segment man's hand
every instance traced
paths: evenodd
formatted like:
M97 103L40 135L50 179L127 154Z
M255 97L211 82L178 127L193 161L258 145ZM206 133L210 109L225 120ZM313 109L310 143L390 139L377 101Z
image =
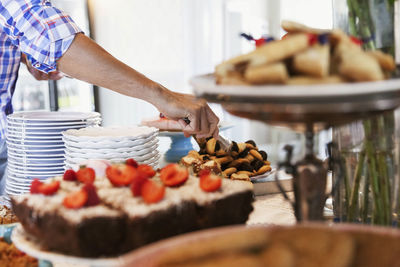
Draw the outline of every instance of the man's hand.
M27 60L25 55L23 53L21 57L21 63L22 61L25 65L26 64L28 70L36 80L58 80L62 78L63 76L63 74L61 72L57 71L51 72L47 74L38 70L31 65L29 61L30 60Z
M202 138L212 136L217 138L219 134L218 124L219 120L218 118L207 104L205 100L201 99L197 99L192 95L178 93L166 90L164 96L160 98L160 103L156 105L160 112L164 114L168 118L177 120L182 126L185 136L195 135L199 138ZM189 119L189 123L185 122L185 118Z

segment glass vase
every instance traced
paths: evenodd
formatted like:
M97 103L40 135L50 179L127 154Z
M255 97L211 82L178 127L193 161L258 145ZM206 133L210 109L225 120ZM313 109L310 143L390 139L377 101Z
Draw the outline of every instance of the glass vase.
M350 222L389 226L398 225L399 203L399 146L395 116L395 112L389 111L381 115L333 129L334 152L333 187L333 204L335 220L339 222Z

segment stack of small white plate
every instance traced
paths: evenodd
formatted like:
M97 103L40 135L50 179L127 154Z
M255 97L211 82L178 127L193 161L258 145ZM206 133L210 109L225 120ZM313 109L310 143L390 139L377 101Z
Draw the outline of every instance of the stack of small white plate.
M74 129L63 132L63 138L66 147L65 162L66 168L73 168L89 159L103 159L115 162L122 162L129 158L133 158L140 164L147 164L153 167L158 167L160 155L158 149L158 129L153 127L139 126L133 126L131 127L96 127L77 130Z
M7 170L8 174L5 191L10 195L28 192L31 181L35 178L44 179L57 175L63 174L64 170L64 160L65 148L61 132L71 129L77 129L92 126L96 126L100 124L101 120L100 114L95 112L39 112L23 112L11 114L7 118L7 138L8 160Z

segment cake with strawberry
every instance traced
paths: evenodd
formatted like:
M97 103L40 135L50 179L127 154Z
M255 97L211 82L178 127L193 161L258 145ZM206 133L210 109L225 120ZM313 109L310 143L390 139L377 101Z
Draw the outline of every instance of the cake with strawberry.
M151 167L145 164L139 165L132 158L125 162L110 164L105 171L105 176L96 176L96 172L90 166L83 166L77 171L67 170L63 176L46 181L34 180L31 185L30 194L12 197L13 210L27 233L44 247L50 250L72 255L86 257L115 256L152 242L172 236L201 229L225 225L245 223L252 209L253 193L251 183L224 179L205 170L199 177L191 176L186 168L176 164L170 164L157 172Z

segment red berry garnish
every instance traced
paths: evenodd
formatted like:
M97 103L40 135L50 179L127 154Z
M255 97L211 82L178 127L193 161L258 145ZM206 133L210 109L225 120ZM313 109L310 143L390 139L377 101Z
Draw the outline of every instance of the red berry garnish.
M132 182L130 186L130 188L132 192L133 196L138 197L136 196L141 196L142 192L142 187L145 181L149 179L147 177L142 175L138 172L138 174Z
M86 204L86 206L94 206L99 204L100 202L100 200L97 194L97 193L96 189L94 185L90 183L88 183L83 186L82 190L86 191L87 195L88 193L88 198Z
M37 194L41 193L39 191L39 186L43 183L37 178L35 178L32 182L30 188L30 193L33 194Z
M160 172L160 179L165 184L163 185L172 187L173 186L177 186L181 185L186 182L187 178L188 180L189 174L188 169L184 167L182 167L175 163L173 163L164 167Z
M354 36L350 36L350 40L354 43L360 46L364 43L359 39Z
M308 35L309 44L310 46L313 45L318 42L318 36L315 34L310 33L306 34Z
M147 178L151 178L151 177L155 176L156 172L150 165L144 164L140 164L142 165L139 165L137 169L140 173L144 174Z
M106 175L110 182L115 186L127 186L131 184L136 175L137 171L137 169L129 165L123 164L113 164L115 165L108 166L106 170Z
M218 176L213 174L208 174L210 175L204 175L200 177L200 187L203 191L208 192L212 192L216 191L220 188L222 183L222 179Z
M210 173L212 172L208 169L203 169L199 171L198 176L200 177L204 176L212 174Z
M60 182L58 181L54 181L47 183L43 183L38 186L38 189L39 193L46 195L51 195L55 194L58 190L60 186Z
M83 183L93 183L95 179L95 172L93 168L87 167L82 167L84 168L80 168L76 174L77 174L77 180L78 180Z
M162 200L164 196L165 192L165 187L161 184L149 179L147 179L143 184L141 190L142 197L145 202L149 204L154 203L156 203Z
M88 199L88 194L85 190L81 189L81 190L71 193L66 196L63 201L63 205L67 208L72 209L78 209L84 206L86 203Z
M71 169L67 169L69 170L66 170L63 176L63 180L68 181L76 181L77 179L77 175L75 171Z
M126 160L125 164L136 168L138 167L138 164L134 159L130 158Z
M256 39L255 42L256 47L258 47L264 45L266 42L267 41L263 38L259 38L261 39Z

